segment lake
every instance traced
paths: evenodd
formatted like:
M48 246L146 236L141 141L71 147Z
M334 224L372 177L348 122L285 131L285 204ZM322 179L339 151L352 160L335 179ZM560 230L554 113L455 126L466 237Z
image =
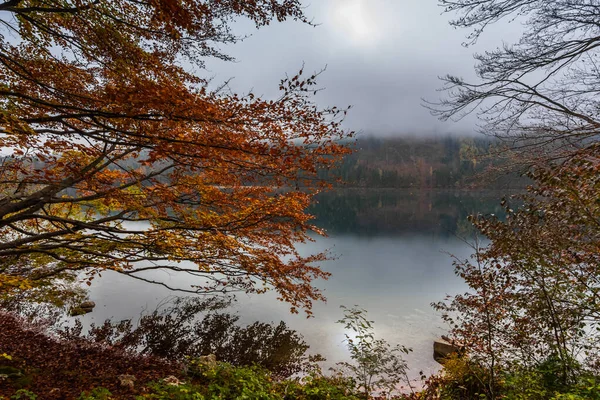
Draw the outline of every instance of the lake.
M307 254L330 249L337 257L322 264L322 268L333 274L329 280L316 282L317 286L323 289L327 299L326 303L314 304L314 318L290 314L288 305L277 301L274 294L256 295L238 294L236 302L231 311L240 314L243 324L255 321L274 322L285 321L289 327L300 332L310 346L309 353L319 353L327 358L327 367L348 358L348 353L343 343L344 331L341 325L336 323L342 316L340 305L350 306L357 305L367 310L369 319L374 320L375 334L393 344L399 343L412 348L413 352L405 357L411 368L411 376L416 377L419 370L429 373L435 372L439 366L432 360L432 341L448 330L430 304L442 300L446 295L466 290L463 284L453 273L451 254L461 258L467 257L473 252L461 237L472 238L474 232L466 218L471 213L501 213L500 200L502 193L392 190L347 190L321 193L309 211L315 216L315 224L328 231L329 237L316 237L314 242L299 245L300 253ZM119 320L129 318L137 319L141 313L153 311L159 303L172 293L163 288L128 279L108 272L92 284L90 298L97 303L95 311L83 317L84 322L101 322L108 318ZM163 274L162 278L172 284L180 283L181 277Z

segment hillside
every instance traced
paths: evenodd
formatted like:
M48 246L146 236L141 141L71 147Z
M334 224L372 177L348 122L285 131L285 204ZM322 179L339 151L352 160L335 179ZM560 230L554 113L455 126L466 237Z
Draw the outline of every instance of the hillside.
M461 137L413 138L407 137L385 138L365 137L357 140L354 153L346 157L338 171L321 171L321 175L330 179L341 178L348 187L403 188L431 189L437 188L515 188L524 186L527 182L517 174L508 175L491 173L505 162L496 157L489 156L490 150L497 149L498 143L492 139L485 137L471 138Z

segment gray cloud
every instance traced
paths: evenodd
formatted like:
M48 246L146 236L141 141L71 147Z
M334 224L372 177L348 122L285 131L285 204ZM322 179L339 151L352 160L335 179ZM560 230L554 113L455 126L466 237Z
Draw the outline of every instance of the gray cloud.
M473 52L496 48L504 42L516 41L520 31L519 25L500 24L491 28L476 45L466 48L462 46L468 31L453 29L447 22L452 16L444 14L435 0L313 0L312 4L307 4L306 12L320 26L314 27L292 22L276 24L256 31L245 23L239 23L235 28L241 33L253 35L249 39L222 49L239 60L233 64L213 60L207 64L208 72L219 82L234 77L230 85L233 90L243 92L251 91L268 97L276 96L278 80L287 74L295 74L304 62L306 71L315 71L327 66L327 71L320 77L319 84L327 90L319 92L316 99L320 105L354 106L344 125L350 129L379 135L473 133L475 129L475 119L470 117L456 123L439 121L421 106L421 98L435 100L444 94L436 92L442 84L436 77L449 73L473 79Z

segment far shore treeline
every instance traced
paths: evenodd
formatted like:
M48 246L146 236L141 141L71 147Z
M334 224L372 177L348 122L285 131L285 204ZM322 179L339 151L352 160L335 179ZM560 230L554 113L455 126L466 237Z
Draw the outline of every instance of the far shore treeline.
M414 136L382 137L367 135L358 138L350 147L354 151L345 155L337 168L322 168L318 170L318 179L331 183L334 188L369 188L427 190L431 189L454 190L487 190L518 191L525 188L531 182L521 171L518 164L511 161L510 152L504 149L502 143L496 138L481 136L473 137L458 134L454 135L421 137ZM147 168L140 161L140 157L117 162L110 170ZM40 172L46 167L46 163L36 158L30 158L30 168ZM268 185L268 179L244 182L247 186ZM167 183L169 179L164 173L156 178ZM305 187L298 180L296 187ZM342 144L348 145L347 141Z
M342 178L336 185L346 187L375 188L446 189L517 189L524 188L528 182L510 162L509 154L503 150L502 145L497 139L483 136L472 137L456 135L430 137L379 137L368 135L357 138L353 153L345 156L340 168L335 170L320 170L321 177L331 180Z

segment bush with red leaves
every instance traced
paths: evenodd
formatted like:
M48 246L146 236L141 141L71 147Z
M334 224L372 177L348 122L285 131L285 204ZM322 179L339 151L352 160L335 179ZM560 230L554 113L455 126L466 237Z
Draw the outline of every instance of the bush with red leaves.
M51 335L43 326L29 323L24 319L9 313L0 311L0 354L7 353L13 360L0 360L0 364L16 368L24 372L22 377L5 379L0 385L0 398L13 395L16 390L23 388L36 393L39 399L77 399L82 392L97 387L107 388L117 399L129 399L140 393L141 389L145 383L172 375L178 376L182 366L176 362L169 362L155 357L135 355L113 347L97 344L84 340L62 340ZM124 374L135 376L135 388L131 389L120 385L119 376Z

